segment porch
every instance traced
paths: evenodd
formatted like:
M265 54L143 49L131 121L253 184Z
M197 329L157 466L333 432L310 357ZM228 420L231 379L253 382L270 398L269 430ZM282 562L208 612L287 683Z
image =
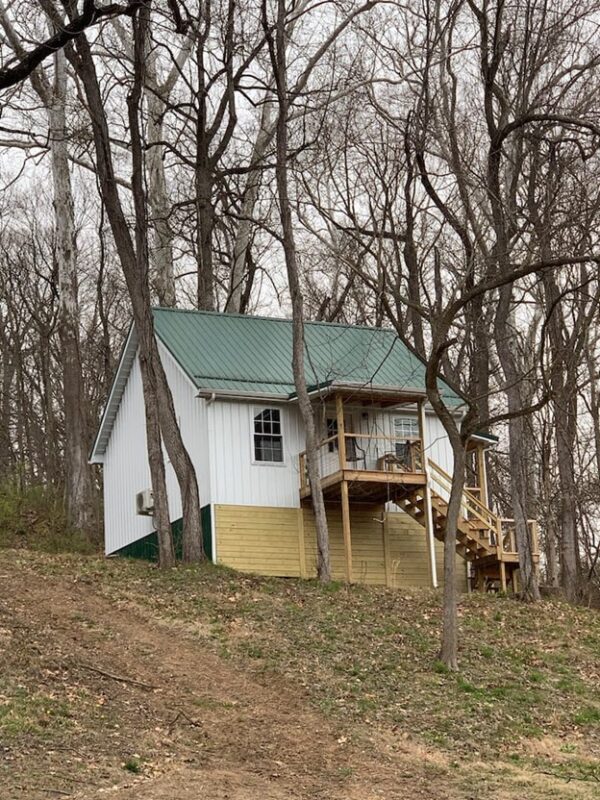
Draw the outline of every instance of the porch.
M322 441L319 445L319 468L323 493L327 501L340 501L345 490L343 486L347 484L348 495L352 502L363 502L372 504L394 502L405 486L423 486L427 482L422 460L421 438L397 438L380 435L357 434L341 432ZM307 472L306 453L302 452L299 459L301 501L309 498L311 493Z
M346 566L346 581L353 581L352 532L351 508L361 504L379 506L383 512L392 504L409 515L424 527L431 585L437 588L438 582L434 540L443 541L452 480L448 473L430 458L425 419L425 399L397 398L393 407L405 406L412 401L416 407L416 424L407 430L396 431L396 435L363 432L355 428L348 431L349 421L343 394L337 393L335 397L335 426L328 419L327 430L335 427L335 431L319 442L318 459L323 493L326 503L340 504ZM469 563L473 588L484 589L494 586L505 592L510 583L515 591L519 561L513 521L501 518L489 509L485 452L490 443L485 436L476 436L468 447L471 457L469 487L464 490L457 533L456 552ZM310 500L311 492L307 474L306 452L299 454L300 500L305 505ZM537 522L529 520L530 541L535 563L539 561ZM366 418L370 417L368 409L361 414Z

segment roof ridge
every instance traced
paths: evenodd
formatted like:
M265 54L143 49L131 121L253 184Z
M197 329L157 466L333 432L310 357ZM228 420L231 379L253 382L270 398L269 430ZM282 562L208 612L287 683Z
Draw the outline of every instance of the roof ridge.
M271 322L282 322L290 324L294 320L290 317L275 317L263 315L245 314L238 312L228 312L156 306L151 309L154 311L178 313L205 316L211 316L225 318L229 317L246 319L261 320ZM305 320L305 325L331 327L337 327L345 329L354 329L375 331L387 334L391 334L397 338L397 334L393 328L337 322L330 322L322 320Z

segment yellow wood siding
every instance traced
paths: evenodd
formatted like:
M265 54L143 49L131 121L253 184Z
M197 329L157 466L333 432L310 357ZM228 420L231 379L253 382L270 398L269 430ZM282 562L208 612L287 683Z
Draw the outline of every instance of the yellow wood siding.
M299 540L298 509L289 508L223 505L215 505L215 520L217 563L243 571L261 574L297 577L301 576Z
M388 513L386 518L389 543L390 571L390 586L397 588L429 586L430 582L426 536L424 528L415 520L403 513ZM457 581L458 586L461 591L466 591L466 563L461 557L456 555ZM437 572L439 583L443 586L443 543L436 540L435 545Z
M311 509L215 505L216 546L218 563L243 571L267 575L311 578L316 576L317 551L314 517ZM382 506L351 506L353 577L355 582L373 585L389 585L395 588L425 587L430 586L425 529L405 513L385 513L385 530ZM333 580L345 580L345 562L340 506L327 506L332 574ZM461 590L466 590L466 563L457 555L458 584ZM443 544L436 541L436 558L440 583L443 576Z
M365 507L351 506L351 525L353 572L353 581L375 585L385 585L385 571L383 541L383 523L376 521L382 519L381 506ZM341 581L345 579L345 560L341 514L339 507L327 506L327 514L329 527L332 579ZM307 573L311 577L316 576L317 555L315 522L312 510L304 508L304 526Z

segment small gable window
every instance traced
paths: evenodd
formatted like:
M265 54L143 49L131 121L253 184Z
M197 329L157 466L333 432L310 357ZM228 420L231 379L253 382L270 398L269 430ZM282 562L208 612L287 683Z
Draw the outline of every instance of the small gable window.
M254 416L254 458L256 462L283 463L283 442L280 410L275 408L265 408Z

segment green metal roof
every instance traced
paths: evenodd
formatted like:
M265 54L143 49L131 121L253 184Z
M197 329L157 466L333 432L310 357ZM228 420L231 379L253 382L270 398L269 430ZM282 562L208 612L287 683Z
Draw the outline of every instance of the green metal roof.
M158 336L198 389L246 394L267 394L287 399L295 395L292 367L292 320L220 313L158 308L154 310L155 329ZM320 322L307 322L305 326L305 362L307 384L312 387L346 384L368 388L393 389L423 393L425 388L425 366L421 359L397 337L393 330ZM463 404L463 399L445 383L440 381L442 396L451 405Z

